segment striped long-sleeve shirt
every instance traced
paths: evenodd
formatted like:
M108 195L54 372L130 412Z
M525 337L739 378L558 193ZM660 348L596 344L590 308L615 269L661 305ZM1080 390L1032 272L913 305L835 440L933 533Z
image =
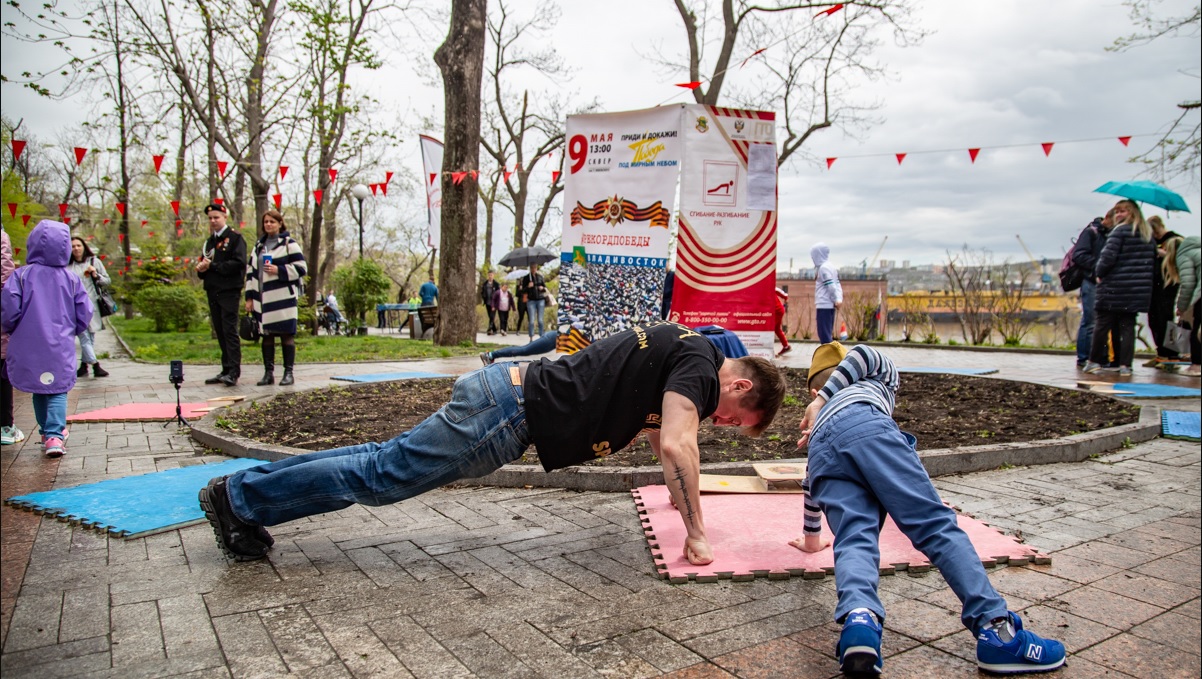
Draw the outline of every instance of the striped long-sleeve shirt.
M811 431L811 438L837 412L847 406L856 403L867 403L891 417L895 406L896 392L899 386L899 374L891 360L868 346L858 345L851 349L837 367L820 393L826 400ZM805 490L804 507L804 532L815 533L820 532L820 509L812 500L809 493L809 483L808 478L803 486Z

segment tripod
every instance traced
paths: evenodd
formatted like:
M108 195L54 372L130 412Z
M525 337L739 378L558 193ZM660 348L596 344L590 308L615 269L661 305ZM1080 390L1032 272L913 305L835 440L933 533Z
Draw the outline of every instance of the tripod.
M180 400L180 382L175 382L174 384L176 392L176 402L175 417L163 423L163 429L174 423L178 423L189 428L191 426L186 419L182 416L182 408Z

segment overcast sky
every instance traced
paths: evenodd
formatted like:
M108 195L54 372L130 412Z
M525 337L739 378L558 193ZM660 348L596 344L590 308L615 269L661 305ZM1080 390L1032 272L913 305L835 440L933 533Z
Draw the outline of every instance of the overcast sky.
M853 140L832 129L818 134L805 148L816 162L793 162L781 172L779 269L809 267L809 248L819 240L830 244L835 263L853 266L874 253L885 236L890 237L880 258L917 263L939 262L964 245L992 250L996 259L1026 259L1014 235L1020 235L1037 256L1058 259L1083 225L1112 205L1114 199L1091 191L1106 181L1139 178L1140 168L1124 161L1148 148L1158 136L1136 136L1125 149L1117 136L1157 134L1178 114L1177 102L1199 98L1200 38L1165 39L1118 54L1104 50L1115 38L1132 32L1126 7L1116 0L1020 0L989 2L927 0L919 4L918 19L931 34L919 47L899 49L886 40L881 52L894 75L888 82L866 84L862 94L881 100L884 122ZM671 0L609 0L605 3L568 2L551 41L576 72L569 89L600 101L602 110L619 111L689 100L673 83L685 80L685 69L669 76L643 58L659 44L681 44L683 31ZM384 89L390 105L403 115L441 113L442 93L413 77L406 58L391 58L381 80L398 84ZM53 139L57 130L76 122L84 107L40 102L5 84L3 110L11 118L24 118L43 139ZM1202 207L1198 188L1181 182L1170 186L1184 195L1194 214L1172 213L1169 227L1185 235L1198 234ZM417 143L404 143L396 161L421 171ZM1185 14L1193 0L1164 0L1165 13ZM5 71L26 52L5 41ZM1058 144L1046 158L1039 143L1099 138L1103 141ZM968 147L985 147L975 164L969 164ZM821 158L839 157L829 172ZM911 153L899 167L893 153Z

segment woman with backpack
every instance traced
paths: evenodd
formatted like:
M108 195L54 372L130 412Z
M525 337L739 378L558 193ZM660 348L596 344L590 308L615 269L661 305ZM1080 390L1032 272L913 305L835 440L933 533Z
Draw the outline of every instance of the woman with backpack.
M1135 201L1123 199L1114 206L1114 220L1116 225L1107 239L1096 264L1094 273L1097 284L1095 307L1095 324L1089 361L1082 371L1092 374L1103 370L1103 364L1108 362L1107 338L1116 330L1114 352L1117 371L1121 376L1131 376L1134 356L1136 314L1147 312L1150 307L1152 297L1153 275L1152 269L1156 261L1156 248L1151 229Z
M108 286L111 282L103 263L97 258L83 239L79 237L71 237L71 257L68 269L79 277L91 303L94 312L87 330L78 335L81 352L81 360L76 373L77 377L86 377L90 365L95 378L106 377L110 374L100 366L94 348L95 333L103 328L102 318L98 310L99 287Z

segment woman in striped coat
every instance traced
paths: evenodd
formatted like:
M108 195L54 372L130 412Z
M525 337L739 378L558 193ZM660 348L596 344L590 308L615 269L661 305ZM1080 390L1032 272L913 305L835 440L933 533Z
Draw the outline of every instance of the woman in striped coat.
M262 236L256 244L252 256L248 258L245 293L246 308L259 326L262 334L262 351L265 373L258 386L274 384L275 337L280 336L284 370L280 386L292 385L294 381L295 337L297 331L298 303L302 281L307 272L301 246L288 234L282 213L270 209L262 218Z

